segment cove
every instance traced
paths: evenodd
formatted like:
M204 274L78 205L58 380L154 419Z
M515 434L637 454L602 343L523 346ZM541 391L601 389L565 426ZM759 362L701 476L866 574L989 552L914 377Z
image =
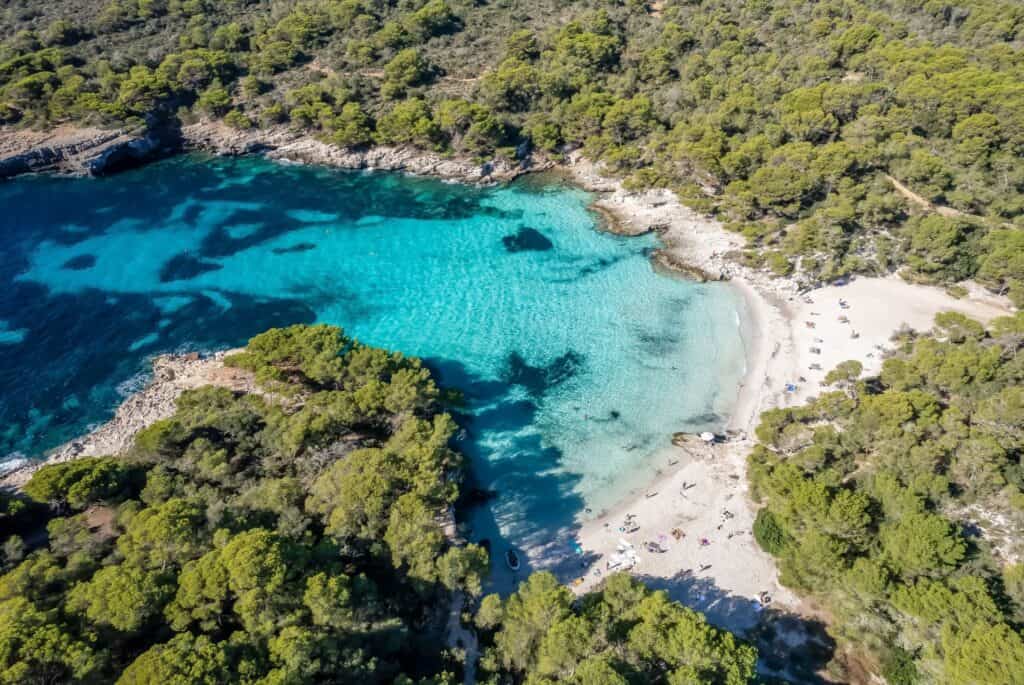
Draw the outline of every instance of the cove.
M364 342L423 357L445 385L461 389L467 398L457 417L463 430L457 446L469 456L479 486L498 495L468 512L474 539L490 539L497 570L505 547L515 546L529 552L525 569L573 563L570 544L576 517L605 508L649 479L673 431L722 428L745 367L739 327L741 300L724 284L695 284L655 274L647 259L656 237L624 238L600 232L584 191L535 177L497 188L474 188L392 174L369 174L278 164L259 158L218 158L190 155L99 180L28 177L0 185L0 356L0 454L37 456L108 418L124 395L144 383L150 356L171 351L208 350L237 345L269 327L304 322L336 323Z

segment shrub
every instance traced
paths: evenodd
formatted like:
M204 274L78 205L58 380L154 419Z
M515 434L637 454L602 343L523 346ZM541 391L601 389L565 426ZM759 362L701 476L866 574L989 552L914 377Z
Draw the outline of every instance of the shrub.
M774 556L779 556L786 548L788 536L774 515L767 509L761 509L757 515L753 527L753 534L756 541L763 550Z
M74 461L44 466L34 473L31 479L25 486L24 491L30 498L43 503L66 503L75 508L82 509L95 502L112 499L125 494L131 484L133 474L131 466L109 457L79 459Z

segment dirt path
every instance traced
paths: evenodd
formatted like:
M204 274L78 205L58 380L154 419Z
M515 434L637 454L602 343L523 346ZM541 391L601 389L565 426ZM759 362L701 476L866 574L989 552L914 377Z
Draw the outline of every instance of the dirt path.
M885 178L889 181L898 192L911 202L915 204L926 211L933 211L942 216L950 218L957 217L966 216L981 219L972 215L968 215L954 208L942 205L935 205L925 198L913 191L894 177L885 173Z
M452 649L461 649L465 651L463 685L475 685L475 671L477 662L479 658L479 648L477 638L474 632L464 627L461 621L461 616L465 602L465 595L460 592L453 597L451 602L446 633L448 647Z

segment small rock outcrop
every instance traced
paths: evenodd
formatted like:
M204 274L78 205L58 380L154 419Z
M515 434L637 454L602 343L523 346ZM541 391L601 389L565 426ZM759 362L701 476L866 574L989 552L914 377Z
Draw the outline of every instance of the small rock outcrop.
M686 278L700 282L727 280L726 275L710 273L702 268L689 263L678 255L667 249L657 249L651 253L651 262L656 271L670 275L680 275Z
M88 128L59 127L45 132L11 129L0 129L0 180L22 174L48 171L76 175L101 175L143 162L158 155L162 143L156 135L135 136L119 130L107 130Z

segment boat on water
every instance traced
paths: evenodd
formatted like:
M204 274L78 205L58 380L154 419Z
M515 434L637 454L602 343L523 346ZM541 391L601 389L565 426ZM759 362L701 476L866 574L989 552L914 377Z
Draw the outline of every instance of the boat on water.
M507 564L511 570L515 571L519 570L521 565L520 560L518 556L514 550L510 549L506 552L505 558Z

